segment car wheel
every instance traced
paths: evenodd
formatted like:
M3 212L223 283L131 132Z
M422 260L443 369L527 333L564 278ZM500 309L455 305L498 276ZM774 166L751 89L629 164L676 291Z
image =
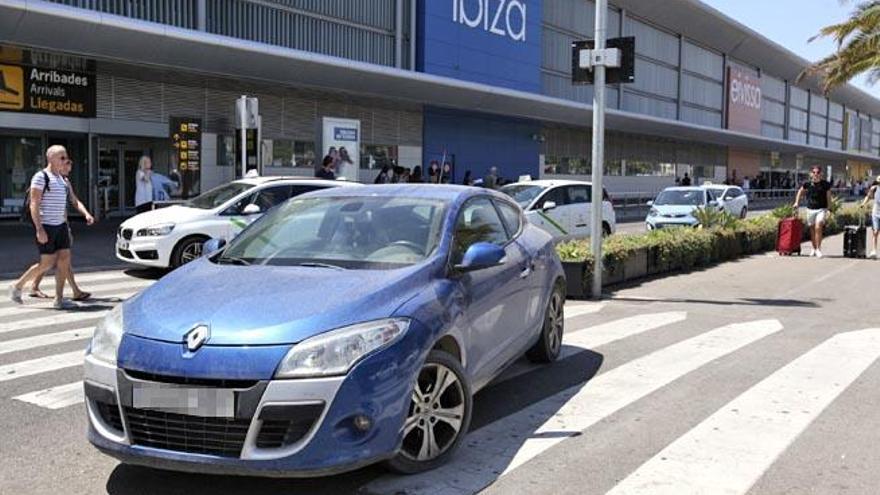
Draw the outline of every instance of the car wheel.
M602 227L602 234L603 238L609 237L611 234L611 229L610 225L606 222L603 222Z
M561 285L557 285L554 289L548 302L540 338L534 346L527 351L526 355L529 360L536 363L549 363L555 361L560 354L564 329L564 289Z
M740 218L742 219L746 219L747 217L748 209L747 207L743 207L740 213Z
M176 268L201 257L202 253L202 249L206 239L202 237L189 237L179 242L172 253L171 262L172 268Z
M452 456L467 432L471 418L472 404L471 388L461 364L451 355L443 351L431 351L420 371L413 389L407 415L403 428L403 440L400 450L395 457L387 462L387 466L394 471L404 474L412 474L433 469L442 465Z

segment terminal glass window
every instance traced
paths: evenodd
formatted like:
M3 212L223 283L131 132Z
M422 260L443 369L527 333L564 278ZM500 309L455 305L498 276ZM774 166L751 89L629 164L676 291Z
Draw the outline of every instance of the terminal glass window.
M361 150L360 169L374 169L381 170L384 166L394 167L398 161L398 151L397 146L391 145L383 145L367 144L362 146Z
M12 137L0 136L0 216L6 216L19 215L23 206L24 196L28 188L33 174L42 167L44 163L41 140L37 137Z
M290 139L279 139L275 140L265 140L272 145L264 148L264 150L271 149L271 159L268 166L277 167L305 167L310 168L315 166L315 151L314 142L308 141L298 141Z

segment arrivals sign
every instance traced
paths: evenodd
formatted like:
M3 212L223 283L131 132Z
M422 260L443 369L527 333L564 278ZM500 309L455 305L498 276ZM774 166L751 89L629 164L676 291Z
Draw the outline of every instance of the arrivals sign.
M762 94L760 80L757 76L739 67L731 66L728 70L727 102L728 106L727 121L727 129L760 135L761 131L762 105Z
M96 81L93 64L79 59L54 55L42 55L35 52L0 46L0 111L7 111L87 118L94 118L96 114Z

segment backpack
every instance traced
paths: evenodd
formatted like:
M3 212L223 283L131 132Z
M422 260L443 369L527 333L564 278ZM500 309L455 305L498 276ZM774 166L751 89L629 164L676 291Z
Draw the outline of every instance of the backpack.
M25 193L20 219L21 223L32 224L33 222L30 206L31 200L30 196L31 190L29 185ZM49 183L50 183L49 177L45 170L41 170L40 173L43 173L44 181L43 193L50 191Z

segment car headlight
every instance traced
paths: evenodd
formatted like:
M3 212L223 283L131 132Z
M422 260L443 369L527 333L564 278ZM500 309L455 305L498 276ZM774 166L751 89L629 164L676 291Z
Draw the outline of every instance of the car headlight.
M137 231L136 235L140 237L153 236L162 236L170 234L173 230L176 224L170 223L162 224L155 225L141 229Z
M112 310L100 321L95 329L89 348L88 353L100 360L112 364L116 364L118 348L120 344L124 328L122 303Z
M406 332L410 324L409 319L395 318L374 321L341 328L308 339L294 346L283 359L275 378L294 378L317 377L344 375L363 357L394 342Z
M655 208L651 208L648 215L651 217L656 217L658 214L659 216L659 211Z

